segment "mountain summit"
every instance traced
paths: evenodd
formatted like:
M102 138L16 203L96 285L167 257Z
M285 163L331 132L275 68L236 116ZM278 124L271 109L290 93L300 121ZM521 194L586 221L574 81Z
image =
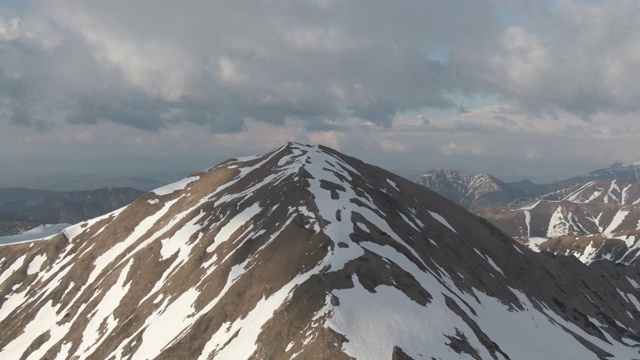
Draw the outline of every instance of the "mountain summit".
M640 275L632 269L598 261L589 267L574 259L537 254L516 243L486 222L424 187L327 148L290 143L264 156L232 159L186 179L148 193L126 207L108 215L75 225L61 234L45 240L0 247L0 358L5 359L418 359L591 359L640 357Z
M524 196L525 192L501 181L489 174L465 174L452 169L437 169L426 172L414 181L444 196L450 200L468 209L473 210L484 208L490 208L508 205L520 197Z
M616 162L606 169L601 169L593 171L588 174L572 179L585 181L590 180L640 180L640 162L628 164L620 162Z

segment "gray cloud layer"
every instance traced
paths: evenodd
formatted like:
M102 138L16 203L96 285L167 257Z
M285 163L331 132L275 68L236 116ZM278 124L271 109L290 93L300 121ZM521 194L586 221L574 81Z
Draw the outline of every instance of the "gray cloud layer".
M536 2L471 1L467 2L362 0L345 2L329 0L297 1L256 1L58 0L40 0L25 14L18 17L0 9L0 119L17 125L47 128L59 123L88 124L111 122L154 131L182 121L204 125L214 132L235 132L243 129L247 118L278 125L291 118L303 121L309 129L329 129L352 117L388 127L397 113L428 108L457 108L466 96L497 96L529 113L568 111L586 117L601 112L634 112L640 110L640 3L633 1L594 3L560 1L549 7Z

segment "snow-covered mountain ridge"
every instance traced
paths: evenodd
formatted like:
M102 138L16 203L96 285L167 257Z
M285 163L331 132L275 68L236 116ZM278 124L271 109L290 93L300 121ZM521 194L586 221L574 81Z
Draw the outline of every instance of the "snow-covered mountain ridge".
M479 211L478 214L486 218L501 229L535 251L545 250L560 255L573 255L587 263L600 259L606 259L620 264L640 266L640 205L624 205L601 203L577 203L565 200L557 202L547 201L538 201L525 206Z
M601 169L593 171L587 175L580 176L571 180L581 179L582 181L595 180L617 180L621 181L628 180L640 180L640 162L638 162L627 164L621 162L617 162L605 169Z
M484 184L497 183L492 176L483 174L473 175L461 174L452 170L433 170L424 175L429 181L418 179L416 181L486 218L506 233L536 251L546 250L563 255L573 255L586 262L605 259L624 264L640 265L638 254L640 237L635 234L640 231L640 163L628 164L617 163L608 168L594 171L588 174L546 185L533 185L525 182L514 184L525 187L519 195L499 197L504 201L484 201L464 202L463 198L481 199L487 192L477 192L478 186L464 181L456 181L457 186L452 188L450 179L484 179ZM498 194L516 194L508 191L514 185L502 183L502 187L484 186L492 191L493 198L498 198ZM449 174L436 176L432 174Z
M524 192L516 189L488 174L465 174L452 169L438 169L427 172L413 181L434 191L460 205L471 210L503 206L511 203L520 197L524 196Z
M230 160L179 182L141 196L134 203L108 215L75 225L61 234L45 240L0 247L0 327L0 358L14 359L265 359L408 359L447 359L640 358L640 274L630 269L599 261L588 267L571 258L555 258L533 252L517 244L488 223L421 186L327 148L290 143L265 156Z
M607 180L589 180L585 182L577 182L557 184L549 188L546 193L539 195L539 199L551 201L570 201L576 203L597 203L627 205L640 204L640 180Z

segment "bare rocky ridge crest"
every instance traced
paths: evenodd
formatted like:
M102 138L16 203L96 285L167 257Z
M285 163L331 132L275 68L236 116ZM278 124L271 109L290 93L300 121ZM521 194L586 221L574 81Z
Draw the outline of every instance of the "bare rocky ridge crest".
M640 356L639 272L632 268L599 261L588 267L573 258L537 254L517 244L491 224L417 184L327 148L290 143L262 157L230 160L180 182L141 196L133 204L108 215L79 224L48 240L0 247L0 327L0 358L175 359L245 358L298 359L543 358L630 358Z

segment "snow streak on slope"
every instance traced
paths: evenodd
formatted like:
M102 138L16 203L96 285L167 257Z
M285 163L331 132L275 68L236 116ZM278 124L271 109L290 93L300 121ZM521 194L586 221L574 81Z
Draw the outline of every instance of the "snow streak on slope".
M561 200L570 201L576 203L600 203L624 205L628 205L632 204L640 199L640 181L635 179L631 180L597 180L584 182L570 182L564 186L561 186L554 191L547 194L541 195L541 198L547 200Z
M430 214L438 221L444 225L451 230L451 231L455 233L457 232L447 221L444 217L437 213L432 211L429 211Z
M185 189L186 186L200 178L198 176L194 176L176 182L154 190L153 191L156 195L161 196L167 195L177 191Z
M605 229L603 233L606 235L610 235L617 229L628 214L630 212L623 210L619 210L616 214L610 223L610 225Z
M22 255L19 259L16 260L7 268L0 275L0 285L4 283L10 276L23 266L24 261L26 257L26 255Z
M563 210L561 206L559 206L552 216L549 223L547 232L546 237L556 237L562 235L568 234L569 229L569 225L568 221L564 218Z

